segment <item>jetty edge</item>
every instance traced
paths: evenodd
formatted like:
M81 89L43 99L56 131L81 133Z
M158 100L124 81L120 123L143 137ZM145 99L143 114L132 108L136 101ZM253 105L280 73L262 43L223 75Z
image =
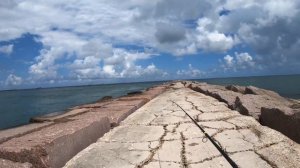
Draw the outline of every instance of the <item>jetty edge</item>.
M0 131L0 168L22 168L29 168L31 167L42 168L53 167L51 168L61 167L76 154L91 144L97 141L98 138L102 136L112 128L116 126L129 115L142 106L166 90L169 85L169 83L159 85L148 88L141 93L131 94L113 99L106 100L74 107L67 112L56 116L48 116L32 118L30 124Z
M80 152L67 162L64 168L88 168L97 167L118 168L122 167L131 168L204 168L210 167L217 168L230 168L234 167L245 168L281 168L285 167L294 168L300 168L300 145L278 131L262 125L253 117L244 115L237 111L229 108L227 104L205 94L192 90L183 82L173 83L168 90L153 99L130 115L116 127L100 138L94 143ZM219 150L218 146L223 150Z
M281 96L276 92L251 86L241 86L231 85L225 86L215 85L204 83L195 82L187 81L183 81L184 85L189 88L196 91L215 98L216 99L227 104L230 109L235 110L239 112L244 115L251 116L253 117L263 125L269 127L282 133L291 139L300 144L300 101L295 99L286 98Z
M276 93L271 91L250 86L246 87L238 86L221 86L189 81L178 81L164 84L150 88L141 93L131 94L114 99L107 100L75 107L68 112L58 116L42 117L37 117L32 120L34 123L11 129L0 131L0 167L25 167L62 167L69 160L79 152L91 144L95 142L112 128L116 127L128 116L151 100L169 90L177 87L182 88L191 89L214 98L221 102L224 102L230 109L238 111L241 114L253 117L262 124L279 131L299 143L299 120L298 115L299 101L291 99L283 98Z

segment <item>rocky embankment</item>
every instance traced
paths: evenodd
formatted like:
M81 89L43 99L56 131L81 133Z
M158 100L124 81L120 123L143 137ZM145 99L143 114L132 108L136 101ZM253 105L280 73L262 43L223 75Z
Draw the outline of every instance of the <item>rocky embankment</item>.
M184 86L181 82L177 82L164 92L137 110L123 121L116 127L88 147L83 150L66 163L65 168L125 168L228 168L232 167L221 153L212 142L224 150L234 163L240 168L300 168L300 145L279 132L260 124L253 117L240 114L238 111L229 109L228 105L210 96L190 89ZM207 135L213 139L212 141L208 140ZM205 131L205 135L199 128Z
M56 116L49 116L33 118L31 124L26 125L6 130L0 131L0 168L27 168L34 167L38 168L49 167L61 167L70 159L79 152L97 140L112 128L116 126L129 115L133 112L158 95L165 91L168 85L162 85L147 89L141 93L132 93L128 95L114 99L106 99L95 103L74 107L64 114Z
M299 143L300 139L300 105L299 101L285 98L272 91L262 89L251 86L246 87L236 86L222 86L186 81L166 84L150 88L143 92L134 92L122 97L114 99L107 97L99 102L75 107L66 113L56 116L33 117L31 124L6 130L0 131L0 167L16 168L45 167L63 167L67 161L67 167L105 165L109 167L119 167L128 164L129 168L135 166L146 167L187 167L206 167L218 165L226 165L227 163L209 143L203 142L203 135L179 108L169 100L175 101L203 126L205 130L223 146L234 160L241 165L252 165L258 167L299 167L300 153ZM118 126L126 117L127 119Z
M194 90L210 96L215 98L222 102L226 103L228 107L239 112L244 115L252 116L257 120L263 125L267 126L280 132L300 144L300 101L286 98L282 97L277 93L272 91L259 88L252 86L236 86L232 85L226 86L213 85L205 83L191 82L183 82L185 86Z

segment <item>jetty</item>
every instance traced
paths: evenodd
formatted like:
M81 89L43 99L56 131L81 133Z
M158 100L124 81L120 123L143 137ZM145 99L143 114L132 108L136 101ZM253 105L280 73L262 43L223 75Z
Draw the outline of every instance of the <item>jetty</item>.
M31 124L6 130L0 131L0 167L22 168L41 167L57 168L59 167L72 168L192 168L222 167L261 168L300 167L300 121L299 117L300 101L284 98L274 92L254 87L228 86L221 86L189 81L175 81L150 88L143 92L97 102L72 108L67 113L56 116L49 116L33 118Z

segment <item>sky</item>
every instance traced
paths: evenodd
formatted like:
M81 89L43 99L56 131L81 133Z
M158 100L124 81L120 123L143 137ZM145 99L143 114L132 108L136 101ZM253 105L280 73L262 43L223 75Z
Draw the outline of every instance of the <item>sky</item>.
M108 83L183 79L195 79L221 77L291 74L300 74L300 0L271 0L267 1L255 0L136 0L121 1L117 0L53 0L49 1L37 0L0 0L0 89L12 89Z

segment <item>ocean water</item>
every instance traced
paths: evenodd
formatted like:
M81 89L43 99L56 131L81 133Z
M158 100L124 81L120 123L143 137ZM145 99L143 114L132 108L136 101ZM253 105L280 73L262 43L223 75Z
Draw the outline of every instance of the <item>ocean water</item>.
M74 106L93 102L105 96L111 96L116 97L124 95L132 91L142 90L155 85L163 83L164 82L145 82L141 83L117 84L110 84L89 86L67 87L58 88L38 89L4 91L0 91L0 129L3 129L17 126L27 124L32 117L45 115L51 113L58 112L62 112L69 108ZM251 85L276 91L283 96L293 98L300 99L300 75L289 75L287 76L275 76L253 77L226 78L204 79L197 80L197 81L206 82L212 84L227 85L231 84L248 86L246 85Z
M22 90L0 91L0 130L3 129L17 126L27 124L32 117L45 115L50 113L63 112L67 109L74 106L89 103L94 102L105 96L109 96L116 97L120 96L125 95L129 92L141 90L145 89L154 85L160 84L163 82L146 82L144 83L118 84L92 85L94 86L63 87L61 88L34 89Z
M248 77L244 77L224 78L202 79L197 80L195 81L210 83L208 84L227 85L231 85L231 84L235 85L248 86L250 85L270 90L272 90L280 94L281 96L290 98L299 99L300 99L300 75L283 75L279 76L266 76Z

